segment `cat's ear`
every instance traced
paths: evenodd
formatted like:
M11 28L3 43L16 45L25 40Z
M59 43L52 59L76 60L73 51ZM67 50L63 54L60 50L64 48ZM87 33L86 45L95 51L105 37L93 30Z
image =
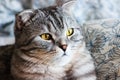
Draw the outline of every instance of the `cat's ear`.
M74 9L76 4L76 0L71 0L73 1L69 1L63 4L62 7L63 12L67 14L72 15L73 11L73 9Z
M32 10L26 10L16 15L16 19L15 28L16 29L22 30L20 29L25 26L26 23L34 14Z

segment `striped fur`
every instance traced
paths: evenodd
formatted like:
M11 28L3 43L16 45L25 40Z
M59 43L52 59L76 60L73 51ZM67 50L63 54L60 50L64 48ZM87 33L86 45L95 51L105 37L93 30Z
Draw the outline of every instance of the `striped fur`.
M13 55L11 64L12 64L11 68L11 72L15 80L96 80L94 64L92 58L87 50L85 46L84 40L80 28L74 19L75 18L69 17L71 16L66 13L62 11L64 10L60 7L51 7L47 8L35 10L32 10L24 11L19 14L16 16L15 35L16 39L15 48L15 52ZM39 36L44 33L48 33L53 37L49 40L44 40ZM66 31L71 28L75 29L74 30L74 33L70 36L66 36ZM64 48L65 44L66 46L65 50Z

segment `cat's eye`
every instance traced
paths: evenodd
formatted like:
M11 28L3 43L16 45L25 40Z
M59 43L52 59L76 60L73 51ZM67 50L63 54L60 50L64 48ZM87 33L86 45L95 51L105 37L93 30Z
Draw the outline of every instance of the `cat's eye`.
M74 30L75 29L71 28L67 30L66 34L67 36L71 36L74 32Z
M52 37L49 33L43 33L45 34L41 34L40 37L45 40L49 40L53 38Z

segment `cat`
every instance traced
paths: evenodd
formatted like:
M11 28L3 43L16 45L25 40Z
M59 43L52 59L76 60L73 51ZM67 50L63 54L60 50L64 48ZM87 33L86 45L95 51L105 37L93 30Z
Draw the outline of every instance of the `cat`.
M11 66L11 73L14 79L17 80L96 80L96 78L94 62L91 56L89 51L86 48L84 39L82 35L82 31L80 27L77 23L75 19L71 16L70 12L72 8L70 7L75 3L74 1L70 1L70 2L65 3L61 6L57 7L56 6L45 8L33 10L26 10L16 15L15 30L15 47L13 55L12 53Z

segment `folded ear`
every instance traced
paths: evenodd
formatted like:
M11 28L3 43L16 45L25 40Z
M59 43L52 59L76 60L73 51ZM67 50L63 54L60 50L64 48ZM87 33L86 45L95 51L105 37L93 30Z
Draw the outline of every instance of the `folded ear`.
M20 29L25 26L26 23L34 14L32 10L26 10L16 15L16 19L15 28L16 29L22 30Z
M72 15L74 7L77 1L76 0L73 0L69 1L63 4L62 7L63 12L67 14Z

